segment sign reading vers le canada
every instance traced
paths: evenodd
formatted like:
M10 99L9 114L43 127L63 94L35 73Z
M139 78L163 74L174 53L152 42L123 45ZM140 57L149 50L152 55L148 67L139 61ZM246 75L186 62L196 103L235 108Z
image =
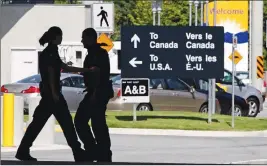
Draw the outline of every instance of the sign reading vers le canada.
M122 78L167 78L172 77L193 78L191 77L200 78L219 78L223 77L224 71L224 27L204 27L182 26L124 26L121 30L122 37L121 40L121 74Z

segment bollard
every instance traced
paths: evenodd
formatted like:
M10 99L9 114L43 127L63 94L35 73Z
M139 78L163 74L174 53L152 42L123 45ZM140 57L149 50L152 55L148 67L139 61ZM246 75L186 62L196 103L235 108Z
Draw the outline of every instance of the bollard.
M18 147L24 134L24 98L21 96L15 96L14 105L14 145Z
M53 115L48 119L48 120L38 136L37 137L33 144L34 145L49 145L54 144L55 128L55 119ZM32 120L32 117L36 107L38 106L41 99L40 95L39 97L35 97L29 98L29 124ZM46 111L45 109L44 111Z
M3 98L3 146L5 147L9 147L14 146L14 94L10 93L4 93Z
M3 144L3 96L1 96L1 100L0 104L2 105L0 105L1 109L1 147Z

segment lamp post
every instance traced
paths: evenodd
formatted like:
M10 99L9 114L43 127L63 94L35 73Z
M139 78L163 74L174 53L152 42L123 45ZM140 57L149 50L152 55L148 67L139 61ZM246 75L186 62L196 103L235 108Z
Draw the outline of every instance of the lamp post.
M197 18L198 20L198 9L199 1L195 0L197 1L194 1L195 9L195 26L197 26L198 22Z
M157 5L158 19L158 26L162 25L161 24L161 14L160 16L162 9L162 0L157 0Z
M157 25L156 24L156 14L157 8L157 4L156 0L152 0L152 6L153 20L153 26Z
M193 25L192 24L192 5L193 1L191 0L189 0L189 26Z

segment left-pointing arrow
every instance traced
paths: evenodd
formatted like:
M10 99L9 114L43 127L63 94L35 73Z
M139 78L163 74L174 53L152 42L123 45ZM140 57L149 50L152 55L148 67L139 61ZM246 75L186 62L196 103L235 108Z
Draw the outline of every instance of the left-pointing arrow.
M136 61L137 57L134 57L134 58L129 61L129 63L134 67L138 67L135 65L139 64L142 64L142 61Z

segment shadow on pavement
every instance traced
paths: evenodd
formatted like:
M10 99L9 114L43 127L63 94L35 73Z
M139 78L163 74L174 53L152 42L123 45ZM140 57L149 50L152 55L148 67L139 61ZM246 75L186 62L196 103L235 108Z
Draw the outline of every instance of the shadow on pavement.
M119 162L105 163L87 162L79 162L61 161L31 161L33 162L27 161L29 162L24 161L6 160L1 160L1 165L245 165L243 164L215 164L197 163L157 163L135 162Z
M137 119L137 121L144 121L150 119L175 119L180 120L178 119L191 120L204 121L208 122L207 119L207 118L194 117L182 116L138 116ZM123 121L132 121L133 119L133 117L131 116L116 116L117 119ZM220 122L216 119L212 119L212 122Z

